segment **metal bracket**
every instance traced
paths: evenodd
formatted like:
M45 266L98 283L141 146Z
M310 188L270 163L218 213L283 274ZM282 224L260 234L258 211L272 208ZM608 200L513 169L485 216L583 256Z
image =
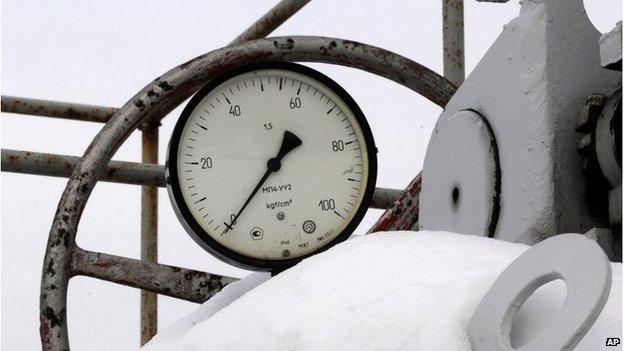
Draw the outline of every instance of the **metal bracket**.
M481 300L468 324L468 335L474 351L513 351L572 350L579 342L593 324L602 310L609 296L611 284L611 266L604 252L596 243L583 235L575 234L561 234L541 242L525 252L506 268ZM540 286L557 279L561 279L567 284L567 296L561 311L545 331L519 348L513 348L510 339L511 325L517 312L524 303Z

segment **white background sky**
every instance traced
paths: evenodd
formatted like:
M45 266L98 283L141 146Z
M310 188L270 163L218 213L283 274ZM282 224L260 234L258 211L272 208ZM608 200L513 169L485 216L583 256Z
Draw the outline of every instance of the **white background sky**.
M196 56L225 45L277 2L272 0L186 1L41 1L3 0L1 52L2 94L119 107L151 80L173 67ZM31 350L40 348L38 328L39 282L47 235L59 198L66 184L65 179L3 173L1 183L1 267L2 317L1 347L7 350ZM314 0L272 35L317 35L351 39L382 47L406 56L438 72L442 73L441 1L346 1ZM356 99L369 121L379 149L378 187L404 188L421 168L429 137L440 108L402 86L367 73L343 67L313 64L340 84ZM71 346L77 350L130 349L139 345L139 295L138 290L78 276L70 281L68 315ZM82 248L135 258L139 257L140 187L98 182L80 222L77 242ZM92 123L3 114L1 120L1 145L5 148L74 155L81 155L102 125ZM243 276L246 272L221 263L199 248L186 234L175 217L165 190L159 190L159 262L216 273ZM499 34L503 25L517 15L519 7L515 0L507 4L492 4L465 0L466 67L469 73ZM608 31L621 17L621 0L585 0L589 15L601 32ZM159 329L188 314L197 305L165 297L159 297ZM115 155L116 160L140 161L140 135L136 131ZM171 130L180 112L180 107L164 120L161 130L160 159L162 163ZM358 231L366 231L382 212L377 210L369 212Z

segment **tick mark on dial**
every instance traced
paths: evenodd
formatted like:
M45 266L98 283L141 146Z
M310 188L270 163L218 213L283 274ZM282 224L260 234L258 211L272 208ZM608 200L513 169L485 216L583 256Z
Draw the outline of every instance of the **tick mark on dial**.
M206 200L206 197L204 197L195 202L195 204L196 204L205 200Z
M336 106L335 104L328 112L327 110L327 115L329 115L333 110Z
M357 141L358 140L355 140L351 141L345 142L345 145L348 145L353 143Z
M204 126L197 123L195 123L196 125L203 129L207 131L207 128Z
M222 93L223 97L226 99L227 103L231 105L231 104L230 100L226 97L224 93ZM230 90L231 92L231 89Z
M304 83L300 83L299 87L296 94L299 95L301 90L302 84Z
M334 212L335 214L343 219L345 219L342 215L335 210L333 210L333 214Z

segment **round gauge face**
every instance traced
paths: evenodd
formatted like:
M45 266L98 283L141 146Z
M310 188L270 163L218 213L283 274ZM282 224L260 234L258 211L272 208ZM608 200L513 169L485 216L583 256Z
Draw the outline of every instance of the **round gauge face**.
M302 259L346 239L361 221L373 195L377 171L376 150L370 129L361 111L351 97L331 79L307 67L290 63L269 62L241 67L213 79L193 97L175 126L167 157L168 190L178 216L187 231L202 247L229 263L245 268L267 270L280 270L290 267Z

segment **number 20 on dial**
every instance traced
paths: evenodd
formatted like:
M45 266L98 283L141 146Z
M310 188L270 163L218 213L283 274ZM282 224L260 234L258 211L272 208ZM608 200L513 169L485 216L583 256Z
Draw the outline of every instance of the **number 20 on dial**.
M376 148L368 123L354 100L335 82L321 73L302 65L279 62L269 62L240 67L214 78L194 96L184 110L174 129L167 156L167 187L176 214L191 237L205 249L226 262L248 269L280 271L293 265L301 260L348 238L364 216L373 195L377 171Z

